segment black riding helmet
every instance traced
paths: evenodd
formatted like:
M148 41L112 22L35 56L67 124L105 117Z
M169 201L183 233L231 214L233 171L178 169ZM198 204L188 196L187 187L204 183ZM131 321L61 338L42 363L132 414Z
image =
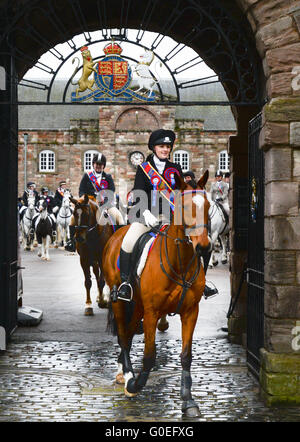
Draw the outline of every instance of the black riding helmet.
M41 192L41 193L48 192L49 191L48 187L42 187Z
M104 167L105 169L106 163L106 159L105 155L104 155L100 153L93 155L93 157L92 164L96 163L97 164L102 164Z
M172 150L175 140L176 136L174 132L171 130L158 129L154 131L150 135L149 139L148 144L149 149L153 151L154 147L157 145L161 145L163 144L170 145Z

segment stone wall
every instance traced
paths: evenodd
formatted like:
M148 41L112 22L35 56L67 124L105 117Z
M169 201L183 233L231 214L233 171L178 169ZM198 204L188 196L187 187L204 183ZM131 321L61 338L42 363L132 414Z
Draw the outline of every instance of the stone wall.
M260 146L265 152L265 339L262 357L261 382L263 395L270 404L283 402L300 403L300 263L300 175L299 170L300 148L300 3L295 0L237 0L244 10L252 28L258 50L262 60L265 78L268 101L263 110L263 128L260 138Z

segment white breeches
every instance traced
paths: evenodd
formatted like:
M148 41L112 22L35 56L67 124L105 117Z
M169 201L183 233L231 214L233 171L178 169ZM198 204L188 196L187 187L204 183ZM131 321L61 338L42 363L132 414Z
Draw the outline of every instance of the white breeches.
M147 226L137 222L135 222L130 225L130 227L124 237L122 244L122 250L123 250L128 253L131 253L137 240L145 233L151 230L151 227L147 227Z
M124 220L122 215L120 211L115 207L110 207L108 210L109 215L115 220L117 225L121 225L124 224Z

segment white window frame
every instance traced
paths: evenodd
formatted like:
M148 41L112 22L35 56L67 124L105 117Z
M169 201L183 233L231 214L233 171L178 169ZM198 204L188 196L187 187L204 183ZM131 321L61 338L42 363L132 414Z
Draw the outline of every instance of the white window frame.
M55 152L47 149L42 151L39 154L39 172L51 172L51 173L55 172L55 163L56 159Z
M83 168L85 172L88 172L92 170L92 163L93 155L98 154L99 154L99 151L95 150L88 150L84 152L83 164ZM87 162L90 163L90 167L87 167ZM89 159L86 158L89 156Z
M225 173L230 171L230 158L228 154L227 150L221 150L223 151L219 152L218 161L218 170L223 171L221 172Z
M173 154L173 162L177 164L180 164L181 167L183 172L185 172L189 170L190 160L190 156L188 151L184 150L176 150Z

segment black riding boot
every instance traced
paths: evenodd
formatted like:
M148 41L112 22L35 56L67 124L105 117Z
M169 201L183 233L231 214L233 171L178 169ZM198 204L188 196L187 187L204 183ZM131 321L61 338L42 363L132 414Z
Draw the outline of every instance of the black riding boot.
M126 301L132 301L133 291L130 281L131 283L131 253L124 252L121 248L120 253L120 267L121 285L119 286L118 293L118 299L120 299Z
M53 243L56 239L57 235L56 228L57 228L56 221L55 223L52 219L52 225L53 223L52 230L52 241Z
M203 292L205 300L206 299L219 293L218 292L218 291L216 287L212 288L208 287L209 286L205 285L204 292Z
M70 234L70 238L67 242L65 246L65 250L69 251L70 252L74 252L76 251L75 238L75 226L70 225L69 228Z

